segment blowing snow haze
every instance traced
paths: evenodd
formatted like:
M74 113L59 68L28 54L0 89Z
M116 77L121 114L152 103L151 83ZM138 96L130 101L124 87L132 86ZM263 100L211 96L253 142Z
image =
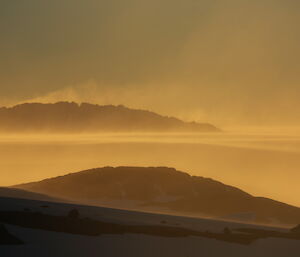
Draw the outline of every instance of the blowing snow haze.
M164 114L177 116L186 120L202 120L222 125L277 125L282 126L299 125L299 115L296 111L299 107L298 97L300 89L299 82L300 33L298 27L300 20L300 2L292 0L231 0L225 1L217 0L187 1L171 0L127 0L91 0L81 1L75 0L29 1L4 0L0 1L0 92L2 104L14 104L32 99L48 102L64 100L105 104L123 104L130 107L148 109Z

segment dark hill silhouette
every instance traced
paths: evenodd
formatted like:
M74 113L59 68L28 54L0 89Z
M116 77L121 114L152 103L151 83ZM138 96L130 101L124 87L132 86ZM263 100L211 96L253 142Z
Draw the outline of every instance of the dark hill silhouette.
M103 132L155 131L162 131L209 132L219 131L215 126L205 123L185 122L173 117L165 117L150 111L130 109L123 106L114 106L110 105L104 106L96 105L85 103L81 104L65 102L60 102L53 104L28 103L15 106L10 108L4 107L0 108L0 132L28 132L32 131L59 132Z
M298 224L300 220L300 208L295 207L269 199L260 197L255 197L237 188L223 184L214 180L202 177L192 176L186 173L178 171L172 168L160 167L151 167L147 168L137 167L120 167L116 168L108 167L93 169L32 183L18 185L17 187L23 189L87 203L101 204L101 201L112 202L117 201L125 203L129 201L136 203L135 208L143 210L150 206L159 210L163 210L167 208L172 212L183 214L187 213L195 215L203 215L215 217L234 217L234 214L241 213L253 213L254 218L253 222L268 223L278 222L284 224Z

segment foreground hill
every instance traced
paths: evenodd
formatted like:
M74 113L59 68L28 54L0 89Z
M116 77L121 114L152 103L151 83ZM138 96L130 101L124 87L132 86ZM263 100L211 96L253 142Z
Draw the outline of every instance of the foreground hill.
M94 257L98 256L123 257L180 257L184 256L195 257L203 255L207 256L258 257L282 257L286 256L293 257L299 256L300 250L300 234L294 232L290 229L260 226L216 220L148 213L99 207L50 202L8 198L0 197L0 256L27 256L60 257L77 256Z
M263 223L298 224L300 221L300 208L295 207L269 199L260 197L255 197L239 189L207 178L192 176L188 174L171 168L159 167L156 168L152 167L147 168L137 167L120 167L116 168L108 167L93 169L32 183L25 184L16 186L19 188L48 195L91 204L104 205L115 207L132 208L142 210L149 210L166 211L174 213L219 217L236 220L244 220Z
M166 117L149 111L129 109L123 106L102 106L85 103L80 104L64 102L59 102L54 104L29 103L19 105L9 108L4 107L0 108L0 131L5 132L26 132L30 131L53 132L111 132L150 131L199 132L214 132L219 130L212 125L204 123L197 123L193 122L187 123L173 117Z

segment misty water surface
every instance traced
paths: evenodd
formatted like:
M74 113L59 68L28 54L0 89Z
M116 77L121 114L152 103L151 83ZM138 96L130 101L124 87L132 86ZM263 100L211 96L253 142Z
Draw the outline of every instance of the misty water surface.
M5 186L52 177L91 168L106 166L170 166L195 175L213 178L227 184L239 187L255 195L269 197L300 206L300 189L298 183L300 179L300 133L280 130L274 131L261 131L237 133L229 132L214 134L130 134L74 135L0 135L0 162L1 178L0 185Z

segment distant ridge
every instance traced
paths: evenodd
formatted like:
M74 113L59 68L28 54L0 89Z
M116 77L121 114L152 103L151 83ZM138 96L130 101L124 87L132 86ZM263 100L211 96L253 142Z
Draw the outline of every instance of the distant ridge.
M19 104L13 107L4 107L0 108L0 132L79 132L129 132L133 131L150 132L215 132L220 130L214 126L206 123L186 122L173 117L162 116L153 112L142 110L130 109L121 105L118 106L108 105L101 106L87 103L78 104L73 102L60 102L52 104L32 103Z
M245 222L245 216L251 217L247 222L255 222L269 224L299 224L300 220L300 208L288 205L271 199L259 197L255 197L239 189L211 179L190 175L172 168L162 167L106 167L87 170L37 182L19 185L17 187L22 189L81 202L88 204L105 205L111 207L119 207L116 203L122 204L121 208L145 210L150 207L156 210L168 210L175 213L215 217L223 217L228 219L241 221L240 216Z

